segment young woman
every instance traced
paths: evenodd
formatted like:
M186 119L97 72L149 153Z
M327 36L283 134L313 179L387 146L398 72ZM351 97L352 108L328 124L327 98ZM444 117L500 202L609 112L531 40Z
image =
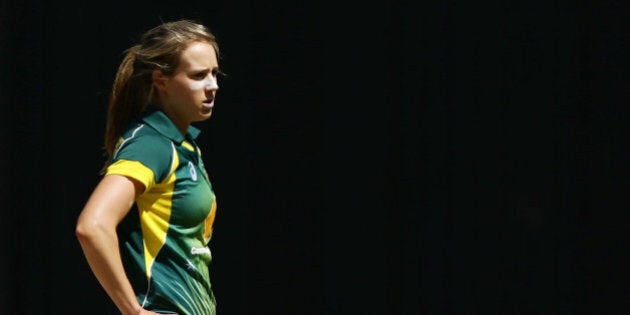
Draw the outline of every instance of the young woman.
M128 49L114 80L109 106L104 147L108 158L102 171L102 178L88 199L77 221L76 234L88 263L96 278L122 314L174 314L215 315L215 299L210 282L209 265L212 258L208 243L211 236L216 207L216 199L198 147L195 140L200 131L190 124L210 119L218 88L217 77L219 73L219 49L215 36L203 25L186 20L164 23L148 31L142 36L139 44Z

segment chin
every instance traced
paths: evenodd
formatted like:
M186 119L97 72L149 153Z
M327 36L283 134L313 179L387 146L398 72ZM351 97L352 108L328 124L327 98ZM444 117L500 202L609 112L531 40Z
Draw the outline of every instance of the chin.
M202 121L206 120L210 118L212 114L212 110L204 110L200 113L198 121Z

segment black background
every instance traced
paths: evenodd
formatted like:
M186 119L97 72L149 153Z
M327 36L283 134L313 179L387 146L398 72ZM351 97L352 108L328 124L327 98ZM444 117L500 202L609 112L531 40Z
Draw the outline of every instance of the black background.
M220 68L230 76L222 79L213 118L198 125L203 131L199 139L219 203L212 246L214 259L211 270L219 314L626 314L630 311L627 286L628 216L628 56L628 1L371 1L352 3L340 1L127 1L111 1L64 4L60 2L3 0L0 7L0 164L0 314L113 314L117 312L91 273L74 235L75 220L99 177L107 96L122 54L142 32L164 20L191 18L210 26L219 39L223 55Z

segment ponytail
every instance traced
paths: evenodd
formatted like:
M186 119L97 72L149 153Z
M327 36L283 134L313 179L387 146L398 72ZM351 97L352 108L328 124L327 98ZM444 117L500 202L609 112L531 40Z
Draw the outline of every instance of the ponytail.
M103 173L113 158L114 150L119 139L127 125L144 111L152 90L152 85L150 75L145 71L138 71L135 66L136 61L136 57L141 45L135 45L128 49L117 71L110 96L104 144L104 149L107 159L100 173Z

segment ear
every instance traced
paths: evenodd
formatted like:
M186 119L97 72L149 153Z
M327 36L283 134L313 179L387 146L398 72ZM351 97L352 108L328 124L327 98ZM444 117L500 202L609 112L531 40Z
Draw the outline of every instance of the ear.
M157 89L162 90L164 89L168 80L168 78L166 75L165 76L161 70L154 70L152 73L152 80L154 85Z

